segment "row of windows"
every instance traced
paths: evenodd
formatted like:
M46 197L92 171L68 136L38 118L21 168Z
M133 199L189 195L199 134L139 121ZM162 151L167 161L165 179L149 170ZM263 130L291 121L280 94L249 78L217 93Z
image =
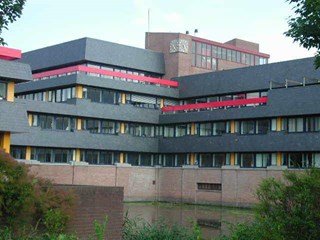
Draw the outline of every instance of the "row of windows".
M282 130L289 132L313 132L320 131L320 116L307 116L305 117L294 117L284 118L282 121Z
M34 100L38 101L59 102L64 102L68 100L76 97L76 90L75 86L70 88L65 88L61 89L51 90L47 92L42 92L32 93L19 95L16 97L23 99ZM93 102L111 104L119 104L121 101L121 94L120 92L108 89L88 87L83 87L83 99L89 99ZM152 96L132 94L126 92L126 104L130 104L137 107L142 107L146 108L159 109L161 102L161 98ZM164 106L178 105L178 101L171 99L164 99ZM0 92L1 90L1 84L0 86Z
M120 96L121 98L121 94L119 92L107 89L97 88L87 87L83 87L83 98L88 99L89 99L93 102L103 103L112 104L119 104L121 101Z
M52 163L67 163L73 160L75 155L75 150L70 149L48 148L31 148L31 159L33 160L37 160L41 162ZM14 158L19 159L26 159L26 147L11 146L10 153Z
M186 153L176 154L163 154L141 153L136 153L124 153L124 162L136 166L154 166L158 165L166 167L178 167L191 164L190 155ZM47 163L67 163L71 161L75 161L75 149L44 148L42 147L31 147L31 159ZM235 153L235 164L243 168L264 168L277 165L277 158L276 153ZM320 167L320 153L314 152L286 152L281 154L281 165L291 168L301 168ZM112 165L120 162L120 153L113 151L89 150L80 150L80 161L95 165ZM226 165L230 165L231 154L227 153L197 153L195 160L197 161L194 163L200 167L211 168L220 168ZM11 155L17 159L26 159L26 147L12 146L11 149Z
M17 95L17 98L24 99L40 101L57 102L64 102L68 100L76 97L76 91L75 87L71 87L69 88L65 88L52 90L40 92L25 94Z
M56 116L40 114L31 114L31 126L38 127L42 129L64 130L69 131L75 129L76 123L76 118L64 116Z
M55 116L51 115L39 114L31 114L31 126L38 127L42 129L58 130L73 131L76 127L76 117L62 116L57 115ZM109 120L91 119L81 119L82 130L86 130L92 133L113 134L118 134L120 131L120 122L116 121ZM131 123L122 123L123 129L123 134L130 134L134 136L145 137L151 137L162 136L163 127L149 124Z
M268 59L255 55L225 48L216 46L215 45L207 44L195 41L192 41L192 66L215 70L217 69L217 59L220 59L239 63L249 65L259 65L268 63Z
M192 134L192 123L186 123L171 125L157 125L138 123L126 123L122 122L122 133L128 133L134 136L145 137L157 137L161 136L166 137L181 137ZM76 129L76 118L74 117L58 115L31 114L31 126L39 127L42 129L63 130L70 131ZM267 119L257 119L241 120L235 121L235 127L234 132L242 135L253 134L266 134L271 131L276 131L277 127L277 118ZM309 117L287 118L282 119L282 131L286 131L290 133L295 132L311 132L320 131L320 116L307 116ZM82 130L86 130L93 133L116 134L120 132L120 122L111 120L89 119L81 119ZM223 134L231 133L231 121L219 121L215 122L211 122L195 123L193 134L201 136L219 136Z

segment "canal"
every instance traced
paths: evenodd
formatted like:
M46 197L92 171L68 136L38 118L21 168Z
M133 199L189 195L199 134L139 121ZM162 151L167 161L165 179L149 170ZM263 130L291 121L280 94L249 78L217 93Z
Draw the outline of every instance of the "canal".
M127 212L130 219L135 218L141 219L149 223L153 223L159 219L163 219L170 224L181 224L188 227L192 227L193 223L197 222L201 228L203 238L210 240L223 234L228 234L230 224L252 221L254 217L252 210L244 209L216 207L212 206L194 205L181 204L163 203L124 203L124 214Z

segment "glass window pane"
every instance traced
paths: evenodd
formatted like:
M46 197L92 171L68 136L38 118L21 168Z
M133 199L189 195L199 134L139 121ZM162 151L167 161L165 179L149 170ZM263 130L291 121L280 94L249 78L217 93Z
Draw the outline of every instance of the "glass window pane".
M254 167L254 154L240 154L241 158L240 165L241 167L250 168Z
M269 124L270 126L270 121L267 119L263 119L261 120L257 120L256 125L256 133L259 134L264 134L268 133L270 127Z
M213 123L213 135L221 135L225 133L226 133L226 123L224 122L217 122Z
M7 83L0 82L0 100L2 100L6 99L7 95Z
M197 155L199 156L199 166L202 167L213 167L213 162L212 155L210 154L201 154Z
M202 136L208 136L212 135L212 123L200 123L199 126L199 135Z

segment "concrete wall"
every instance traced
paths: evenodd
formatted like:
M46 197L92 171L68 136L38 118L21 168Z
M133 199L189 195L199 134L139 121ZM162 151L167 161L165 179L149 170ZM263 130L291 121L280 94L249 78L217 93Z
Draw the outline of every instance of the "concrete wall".
M124 201L169 201L190 203L197 204L218 204L234 206L249 206L255 203L256 199L254 195L255 190L260 181L267 177L273 177L277 178L281 176L283 170L274 168L270 169L244 169L236 167L227 167L220 169L199 168L190 166L179 168L153 167L133 167L126 164L115 166L81 166L43 164L31 165L30 170L35 175L52 179L55 183L62 184L92 185L103 186L124 186ZM197 183L215 183L222 184L222 191L206 191L197 189Z

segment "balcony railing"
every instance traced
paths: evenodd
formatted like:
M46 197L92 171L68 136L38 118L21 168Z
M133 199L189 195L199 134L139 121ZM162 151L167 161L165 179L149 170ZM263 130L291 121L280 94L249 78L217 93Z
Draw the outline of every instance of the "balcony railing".
M150 77L119 72L116 72L108 70L94 68L81 65L76 65L78 66L73 66L54 70L33 74L33 78L35 79L39 79L47 77L59 76L64 74L68 75L69 74L76 74L77 72L81 72L101 75L106 76L112 78L119 78L119 80L124 79L130 79L130 80L139 82L162 85L168 87L178 87L179 83L175 81L165 79L161 79Z
M234 100L230 100L215 102L201 103L195 104L191 104L175 106L166 106L161 109L163 113L170 112L185 112L197 110L209 110L216 109L233 107L250 106L254 106L264 104L268 103L267 102L267 97L259 97L261 98L242 99Z

